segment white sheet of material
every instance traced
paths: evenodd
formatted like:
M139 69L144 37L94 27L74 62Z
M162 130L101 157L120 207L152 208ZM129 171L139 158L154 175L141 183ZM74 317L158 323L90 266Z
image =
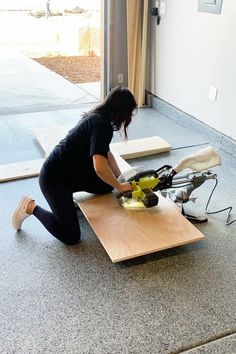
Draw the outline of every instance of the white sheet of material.
M219 154L214 148L210 146L201 150L194 154L188 156L182 159L174 168L174 170L178 173L188 168L192 169L193 171L197 171L197 172L206 170L212 167L219 165L221 165L221 158Z

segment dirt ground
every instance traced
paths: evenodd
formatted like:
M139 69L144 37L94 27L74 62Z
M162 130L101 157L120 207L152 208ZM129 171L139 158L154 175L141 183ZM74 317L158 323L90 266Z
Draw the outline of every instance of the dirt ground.
M20 52L45 66L75 84L100 81L101 72L100 63L100 55L97 46L100 43L98 34L99 33L99 14L96 12L91 14L90 21L90 25L98 29L94 32L89 33L87 26L88 19L85 14L61 16L52 16L48 21L45 17L37 18L29 15L29 13L24 11L0 11L0 43L8 48L14 48L15 52ZM90 45L95 45L92 55L87 56L88 43L90 52ZM78 38L80 29L85 27L84 37ZM88 33L91 35L88 42ZM69 35L70 41L67 40Z
M96 56L57 56L55 57L51 57L31 58L39 63L45 66L75 84L100 81L101 74L100 61L100 57Z

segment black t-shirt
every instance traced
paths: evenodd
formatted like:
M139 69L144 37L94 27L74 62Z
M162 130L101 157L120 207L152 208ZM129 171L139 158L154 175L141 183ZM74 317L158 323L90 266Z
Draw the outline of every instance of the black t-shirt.
M109 147L113 134L113 129L111 123L104 117L100 114L96 113L91 113L79 121L75 127L70 130L65 138L61 140L48 157L46 164L50 173L54 175L54 177L61 177L69 183L74 190L86 190L86 186L93 183L94 179L99 179L93 167L92 157L96 154L102 155L107 158L108 157Z

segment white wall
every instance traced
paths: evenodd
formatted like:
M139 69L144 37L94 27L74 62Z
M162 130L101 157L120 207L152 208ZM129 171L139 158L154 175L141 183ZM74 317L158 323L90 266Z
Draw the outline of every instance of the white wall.
M198 12L198 0L165 0L166 6L166 12L162 17L160 25L156 26L156 18L151 18L150 47L150 73L147 86L147 90L176 107L200 120L220 132L236 140L236 0L223 0L222 11L220 15ZM210 86L218 87L217 101L209 100L208 95Z

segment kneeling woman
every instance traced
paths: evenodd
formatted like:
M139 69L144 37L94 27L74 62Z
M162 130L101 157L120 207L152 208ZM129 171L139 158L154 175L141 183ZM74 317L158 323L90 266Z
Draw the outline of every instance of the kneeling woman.
M122 130L126 139L127 137L127 128L131 122L133 112L137 106L133 95L127 88L119 86L112 90L108 95L103 102L86 114L82 118L73 129L71 129L65 138L59 142L45 161L40 172L39 179L40 187L49 205L51 210L46 210L36 204L33 198L26 196L22 198L12 217L12 222L13 226L16 230L20 230L23 222L27 217L33 214L53 236L68 245L76 244L79 240L81 235L79 221L75 208L73 198L73 193L80 191L85 191L90 193L99 194L109 193L115 188L119 191L123 192L131 189L130 183L120 183L117 178L121 174L114 157L109 148L113 135L113 131Z

